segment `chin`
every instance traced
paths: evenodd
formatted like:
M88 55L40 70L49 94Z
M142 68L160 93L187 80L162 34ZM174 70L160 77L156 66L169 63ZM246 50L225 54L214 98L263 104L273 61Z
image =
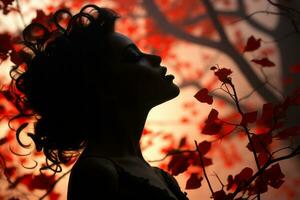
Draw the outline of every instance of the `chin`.
M164 92L162 92L160 91L161 94L163 94L163 96L161 96L152 101L151 106L152 107L154 107L161 104L173 99L179 95L180 94L180 90L178 86L174 84L173 83L172 87L168 88L168 90Z

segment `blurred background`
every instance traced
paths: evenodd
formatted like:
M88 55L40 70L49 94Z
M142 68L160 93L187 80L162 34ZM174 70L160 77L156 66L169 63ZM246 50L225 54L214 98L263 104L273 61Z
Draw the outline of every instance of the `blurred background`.
M11 39L20 35L25 26L29 24L32 20L41 21L48 19L52 12L60 8L69 8L74 14L85 4L92 3L102 7L109 7L118 12L121 16L117 23L117 31L129 36L143 51L161 55L163 59L162 65L168 67L168 72L175 75L175 82L181 89L180 95L175 99L158 106L151 110L146 125L141 143L144 156L152 165L161 167L167 170L170 157L162 159L171 150L181 147L194 149L194 140L200 142L204 140L213 141L212 147L207 156L212 159L212 164L206 167L212 186L216 191L222 188L221 182L226 186L228 174L237 174L246 166L256 169L252 153L246 148L247 139L240 130L229 127L223 132L223 138L200 134L211 108L218 109L220 118L233 123L239 123L240 117L230 96L220 89L221 83L210 68L214 66L232 69L231 77L240 99L240 103L245 112L261 110L263 103L281 101L299 86L300 60L300 34L298 30L300 22L299 12L300 2L296 0L280 0L276 1L260 0L89 0L0 0L0 53L5 49ZM45 194L45 183L34 187L24 175L39 173L38 169L25 169L22 165L29 167L35 165L33 160L42 161L43 157L39 154L27 156L19 156L12 154L9 148L26 155L28 151L19 147L14 138L14 132L7 127L7 117L2 117L0 123L0 138L5 138L1 144L1 166L6 165L11 178L11 183L3 173L0 177L0 199L38 199ZM279 189L269 188L267 193L262 194L262 199L300 199L299 184L300 186L299 157L282 161L281 169L285 176L285 182ZM186 183L192 173L202 174L202 168L194 166L190 166L187 171L176 176L183 191L187 192L190 200L203 199L209 199L211 194L205 181L201 181L201 187L193 189L186 189ZM45 199L66 199L68 173L58 181L53 190ZM8 57L1 62L0 73L1 88L10 82L8 73L13 64ZM215 97L212 105L201 103L193 97L201 88L206 88ZM0 99L1 105L0 112L12 115L16 114L16 110L4 95ZM293 109L289 112L288 121L291 125L299 123L299 110ZM254 50L244 51L250 36L260 43L260 47ZM275 149L278 145L287 145L277 141L273 143ZM229 136L225 136L227 131L232 132ZM64 168L65 173L71 166ZM22 177L17 183L16 177ZM16 50L16 46L11 47Z

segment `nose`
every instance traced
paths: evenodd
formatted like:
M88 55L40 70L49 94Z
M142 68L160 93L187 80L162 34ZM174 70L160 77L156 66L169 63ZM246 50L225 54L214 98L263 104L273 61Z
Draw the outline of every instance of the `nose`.
M146 57L152 66L153 65L155 67L159 67L162 60L161 57L153 54L145 54Z

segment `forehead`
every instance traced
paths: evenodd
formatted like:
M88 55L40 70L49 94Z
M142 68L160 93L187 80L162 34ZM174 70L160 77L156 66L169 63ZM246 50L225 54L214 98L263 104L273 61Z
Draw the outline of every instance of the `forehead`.
M133 44L132 40L130 39L126 36L122 34L117 32L112 32L108 37L108 44L110 48L113 53L119 53L123 49L128 46L128 45Z

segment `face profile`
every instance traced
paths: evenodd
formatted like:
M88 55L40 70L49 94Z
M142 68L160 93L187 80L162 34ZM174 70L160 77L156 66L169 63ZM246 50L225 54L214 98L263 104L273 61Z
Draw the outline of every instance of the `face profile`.
M108 65L111 66L114 75L112 81L116 82L117 88L114 90L118 90L119 98L128 98L141 106L141 104L150 108L176 97L179 93L179 88L173 83L174 75L166 75L167 69L166 67L161 66L161 59L159 56L145 53L140 51L138 47L126 36L117 32L109 34L109 48L112 54L109 54Z
M140 145L140 141L148 113L154 107L178 96L179 92L178 86L173 82L174 76L167 74L167 68L161 65L162 60L160 56L142 52L129 37L115 31L115 21L120 17L113 10L92 5L86 5L76 15L72 15L68 10L58 10L54 15L54 20L57 30L49 30L41 24L33 23L24 29L23 36L28 48L32 50L34 54L28 63L25 71L12 81L17 91L22 93L20 105L21 115L37 117L34 123L34 133L28 133L35 144L36 150L44 153L46 160L46 168L56 173L61 171L63 165L69 162L73 157L77 158L76 164L72 167L68 188L68 200L97 199L105 198L116 199L164 199L187 200L186 194L182 193L175 179L169 174L158 168L152 167L143 156ZM59 23L60 14L66 14L71 17L66 28L61 27ZM35 29L41 29L44 34L34 41ZM31 108L32 114L25 113L27 108ZM146 180L147 184L141 183L141 179ZM18 71L18 66L12 70Z

